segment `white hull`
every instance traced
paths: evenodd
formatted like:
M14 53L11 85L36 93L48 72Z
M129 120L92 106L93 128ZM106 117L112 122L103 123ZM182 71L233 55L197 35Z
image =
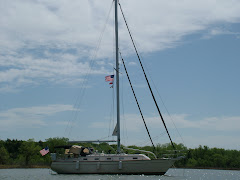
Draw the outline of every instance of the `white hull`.
M60 174L144 174L161 175L165 174L168 169L174 164L175 160L173 159L163 159L147 160L125 161L79 161L76 159L74 160L63 160L53 161L51 167L52 170Z

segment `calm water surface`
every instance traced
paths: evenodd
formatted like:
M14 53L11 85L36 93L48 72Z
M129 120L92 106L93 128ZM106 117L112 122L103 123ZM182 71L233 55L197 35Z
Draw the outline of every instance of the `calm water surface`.
M220 170L208 170L186 169L169 169L165 176L161 176L131 175L59 175L54 173L49 169L0 169L0 180L66 180L64 179L71 180L80 180L78 179L87 180L113 180L117 179L128 180L144 180L142 179L151 180L186 180L184 179L191 180L228 180L240 180L240 171Z

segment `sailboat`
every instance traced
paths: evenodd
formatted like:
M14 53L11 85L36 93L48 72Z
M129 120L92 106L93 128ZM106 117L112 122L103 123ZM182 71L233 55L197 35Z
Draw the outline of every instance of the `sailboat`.
M95 142L117 142L117 154L107 154L95 152L90 148L83 147L76 145L64 146L65 150L65 155L61 157L57 157L55 153L51 153L52 162L51 169L59 174L136 174L159 175L164 175L170 167L172 167L175 161L180 158L157 158L153 152L143 151L142 150L143 154L126 154L121 151L120 132L120 109L119 86L119 59L118 36L118 7L119 3L118 0L115 0L114 4L115 10L115 31L116 65L116 89L117 111L117 124L114 130L114 135L117 135L117 140L103 141L73 141L70 143ZM169 137L174 148L174 145L168 132L166 126L159 109L157 105L157 107L159 113ZM144 70L143 71L145 76L155 104L157 104ZM155 158L151 159L144 154L149 153L154 155ZM133 91L136 101L139 107L134 91ZM131 82L128 75L128 77L131 86ZM142 115L141 111L139 108L141 115ZM147 129L145 121L144 122ZM140 62L142 67L141 60ZM150 139L152 141L151 136Z

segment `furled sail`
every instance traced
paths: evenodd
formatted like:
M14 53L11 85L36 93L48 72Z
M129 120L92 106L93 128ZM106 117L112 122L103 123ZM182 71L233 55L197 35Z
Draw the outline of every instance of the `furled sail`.
M117 136L117 123L112 134L112 136Z

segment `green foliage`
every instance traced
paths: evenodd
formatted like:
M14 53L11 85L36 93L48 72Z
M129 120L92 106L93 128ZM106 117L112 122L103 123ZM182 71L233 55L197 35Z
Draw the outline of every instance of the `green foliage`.
M64 138L54 137L56 138L52 138L46 139L46 142L41 144L45 145L41 148L45 148L47 145L51 153L52 152L60 154L65 152L64 151L61 147L61 149L57 149L54 147L66 145L68 144L68 140L69 140L68 138Z
M34 139L29 139L29 140L22 143L19 149L20 153L20 155L18 159L21 161L19 162L24 162L24 165L28 166L30 162L34 161L36 159L40 156L39 153L39 149L40 151L41 147L37 145L34 141Z
M5 147L9 154L11 159L16 159L19 153L20 153L19 150L20 147L23 142L23 141L20 140L20 141L16 139L17 140L12 139L14 140L7 139L4 144Z
M5 147L3 146L1 147L0 148L0 164L8 164L9 160L9 154Z
M240 169L240 151L234 150L226 150L219 148L210 148L206 146L200 146L194 149L189 149L182 144L173 144L176 148L176 154L173 149L171 144L157 144L154 152L158 158L163 157L172 157L184 155L185 157L187 157L175 162L175 167L196 168L227 168ZM49 154L42 156L39 151L47 146L49 147L50 151L59 154L64 153L64 148L53 148L57 146L70 145L74 145L68 143L68 139L56 137L57 138L50 138L43 142L42 141L36 142L32 139L27 140L29 141L13 140L7 139L6 141L0 140L0 165L10 165L12 164L25 166L38 165L50 165L51 161ZM98 144L94 143L81 143L77 144L85 147L92 147L99 152L110 153L116 153L117 145L110 145L106 143L102 143ZM122 146L123 152L131 154L138 153L145 154L151 158L154 158L153 155L135 150L124 149L124 146ZM138 146L128 146L128 148L139 149L153 152L153 146L136 147Z
M175 164L177 167L196 168L233 168L239 169L240 167L240 151L234 150L226 150L219 148L210 148L206 146L200 146L197 148L193 149L189 149L189 150L186 156L186 159L183 159Z

